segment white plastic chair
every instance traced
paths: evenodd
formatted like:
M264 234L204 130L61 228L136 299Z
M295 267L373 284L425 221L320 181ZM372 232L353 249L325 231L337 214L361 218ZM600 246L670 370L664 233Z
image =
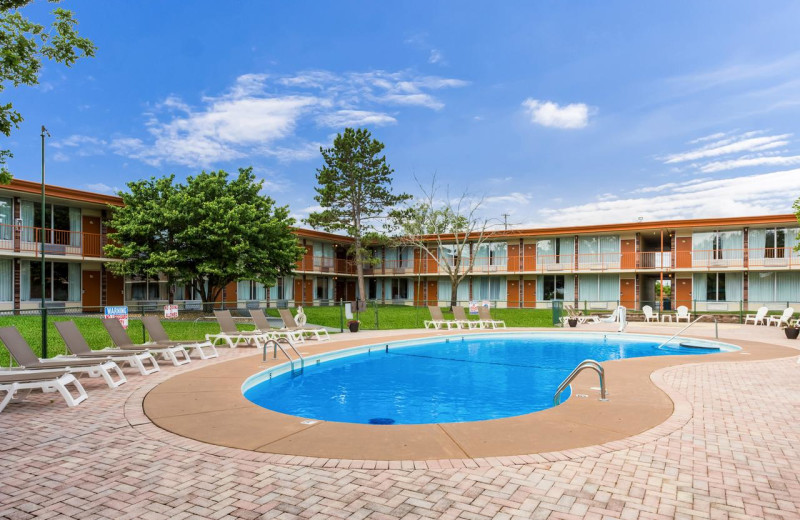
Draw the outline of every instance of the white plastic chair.
M749 314L745 317L744 324L751 322L755 325L762 324L762 325L766 324L766 317L768 310L767 306L763 306L758 309L756 314Z
M794 313L794 310L791 306L783 311L782 315L778 317L774 316L768 317L767 322L767 326L773 325L773 324L779 327L782 325L789 326L790 321Z
M688 308L685 306L678 306L676 312L675 318L676 322L680 322L683 318L687 323L691 321L690 320L690 316Z
M652 307L648 305L642 306L642 310L646 322L650 322L652 320L658 322L659 317L659 313L654 313Z

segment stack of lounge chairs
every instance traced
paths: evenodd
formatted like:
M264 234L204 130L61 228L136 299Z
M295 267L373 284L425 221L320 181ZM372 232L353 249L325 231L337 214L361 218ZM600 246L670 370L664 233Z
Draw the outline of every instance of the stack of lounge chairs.
M83 376L102 378L109 388L115 389L128 381L121 368L128 365L144 376L160 371L157 355L177 366L191 362L190 351L202 359L217 358L218 354L212 342L180 341L170 340L158 317L144 317L142 321L152 341L142 345L135 344L117 318L104 319L103 323L116 348L92 350L73 321L59 321L54 325L63 339L69 354L47 359L39 359L15 327L0 327L0 339L17 365L0 371L0 413L9 403L23 401L34 389L49 393L58 392L69 407L74 407L86 400L88 396L78 377Z
M479 320L472 320L467 317L463 307L453 307L454 320L448 320L444 319L441 309L437 306L427 306L431 315L431 320L424 320L424 324L425 328L442 329L446 327L448 330L453 329L461 329L466 328L470 329L477 328L506 328L506 323L502 320L497 320L493 319L488 308L481 306L479 308Z

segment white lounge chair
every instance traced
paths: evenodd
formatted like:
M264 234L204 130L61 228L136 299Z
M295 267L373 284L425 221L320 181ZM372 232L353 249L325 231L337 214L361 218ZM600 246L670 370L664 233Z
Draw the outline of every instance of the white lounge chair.
M37 370L24 372L0 372L0 392L5 392L5 396L0 401L0 414L10 402L21 402L29 395L32 390L41 390L46 393L59 392L69 407L76 406L88 398L82 385L73 375L63 370L59 371L44 371ZM78 397L73 396L66 386L72 384L78 392Z
M191 359L186 349L181 346L169 346L153 344L147 345L138 345L134 344L130 337L122 326L119 320L115 318L103 318L103 324L116 347L122 350L146 350L152 353L161 355L163 359L172 361L173 365L177 366L190 363Z
M478 308L480 318L487 328L490 327L494 329L499 328L506 328L505 320L496 320L492 318L489 308L482 305L481 304Z
M95 358L104 357L118 363L126 363L130 366L138 369L141 375L147 375L157 372L161 369L150 351L127 351L115 349L92 350L73 321L59 321L54 323L55 327L63 339L67 348L74 356L59 356L55 359L84 358Z
M691 318L688 307L684 306L680 306L676 308L675 321L679 322L684 319L687 323L691 321Z
M153 343L147 344L148 345L155 343L156 346L173 347L178 347L192 350L201 359L206 359L215 358L219 355L214 345L209 341L191 341L193 340L179 341L170 339L158 316L146 316L141 318L143 324Z
M463 307L456 306L452 308L455 320L458 324L460 328L466 328L470 329L479 328L483 328L484 324L483 320L472 320L468 318L465 312Z
M448 330L452 328L460 328L459 324L457 320L445 320L440 308L437 306L428 306L429 311L431 316L431 320L424 320L423 325L427 328L441 329L441 328L446 326Z
M26 341L14 326L0 328L0 339L19 366L21 371L62 369L70 373L78 373L85 374L91 377L102 377L110 388L115 388L123 384L127 381L122 371L116 363L106 358L62 359L57 358L39 359L34 353ZM111 372L117 373L117 380L112 379Z
M755 325L766 325L766 317L768 312L768 308L766 306L762 306L757 310L756 314L749 314L745 316L744 325L751 321Z
M773 324L779 327L782 326L789 326L792 317L794 313L794 309L792 307L788 307L783 311L782 315L778 316L769 316L767 320L767 326L773 325Z
M217 321L220 327L220 333L216 334L206 334L205 337L212 345L216 345L218 341L224 341L231 348L236 348L241 344L252 345L260 349L266 341L270 338L267 332L258 330L250 331L242 331L238 329L229 310L215 310L214 313Z
M653 320L658 322L659 318L659 313L654 313L652 307L648 305L642 306L642 311L644 315L645 322L649 322Z
M330 337L326 329L319 327L307 326L309 325L302 326L298 325L289 309L279 309L279 313L284 325L282 331L286 331L299 332L304 335L313 335L315 339L319 341L330 340Z
M273 330L264 312L260 309L252 309L249 311L256 328L256 332L265 334L268 339L277 339L282 337L286 338L292 342L302 343L305 342L304 336L301 331L281 330Z

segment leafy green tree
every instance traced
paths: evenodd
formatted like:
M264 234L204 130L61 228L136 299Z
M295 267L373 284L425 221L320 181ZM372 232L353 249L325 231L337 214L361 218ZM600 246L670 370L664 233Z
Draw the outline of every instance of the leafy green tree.
M407 194L394 195L391 191L393 169L387 164L385 155L380 155L384 148L384 144L373 138L368 130L346 128L343 133L337 135L331 148L320 148L325 165L317 171L316 200L323 210L309 214L305 222L315 228L320 228L330 232L343 231L355 240L348 252L355 262L358 280L359 308L363 308L365 298L364 265L378 263L368 246L383 235L381 228L387 232L388 219L395 207L412 197Z
M38 84L43 57L69 67L81 57L90 57L95 55L95 46L90 40L79 36L76 30L77 23L71 11L60 8L53 9L54 20L49 29L24 17L18 10L34 0L0 0L0 93L10 84L14 87L22 85L32 86ZM0 132L9 137L13 128L18 128L23 119L21 114L13 108L13 103L0 104ZM9 184L12 176L6 167L7 160L14 156L10 150L0 150L0 184ZM49 0L55 4L60 0Z
M239 169L239 175L230 181L225 171L210 172L187 178L186 184L176 184L171 176L128 183L129 192L120 193L125 206L114 209L108 225L112 230L104 253L122 261L108 263L109 270L119 275L167 276L171 287L175 283L191 284L206 304L216 301L227 284L240 280L254 280L268 286L275 285L278 277L291 274L303 251L299 245L291 227L294 223L287 206L277 206L271 198L260 195L262 182L256 180L251 168Z

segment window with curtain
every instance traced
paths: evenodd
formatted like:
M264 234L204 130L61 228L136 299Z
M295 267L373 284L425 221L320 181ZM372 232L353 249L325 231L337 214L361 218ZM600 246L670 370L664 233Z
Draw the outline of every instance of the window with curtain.
M741 301L743 294L743 279L741 273L696 273L693 277L693 298L698 301L710 301L714 302L735 301ZM758 293L758 287L754 291Z
M588 302L592 301L601 302L617 301L619 298L619 275L604 274L602 275L580 275L579 280L579 300Z
M77 263L68 263L68 301L75 302L81 302L81 297L82 273L81 265Z
M0 300L5 302L13 300L13 261L10 259L0 259Z
M692 245L694 265L706 265L711 261L719 261L723 260L736 261L743 259L742 249L743 245L743 230L720 231L716 230L711 232L693 233L693 240Z
M54 262L46 262L44 279L45 299L52 301L81 301L81 265L76 263ZM40 262L21 261L21 299L29 301L41 300L42 295L42 277L41 266ZM158 285L154 284L157 290Z
M0 197L0 239L5 240L13 240L13 200L10 198Z
M574 238L570 237L560 237L562 238L545 239L537 241L537 256L536 254L537 267L552 264L570 264L573 262L574 250Z
M559 300L564 300L565 292L565 276L561 275L544 275L539 277L537 285L537 299L542 301Z
M482 267L490 265L490 248L491 244L487 243L483 243L473 249L474 261L474 267Z
M35 217L34 202L25 200L21 204L21 216L23 228L21 234L21 241L31 242L35 241L35 236L34 229L35 225L34 218Z
M489 265L496 266L505 266L507 263L507 242L494 242L489 244Z
M392 299L397 299L404 300L409 299L409 286L408 279L403 278L399 279L391 279L391 291Z
M81 247L81 235L82 217L80 208L70 207L68 211L69 217L69 229L70 233L69 244L73 247Z

